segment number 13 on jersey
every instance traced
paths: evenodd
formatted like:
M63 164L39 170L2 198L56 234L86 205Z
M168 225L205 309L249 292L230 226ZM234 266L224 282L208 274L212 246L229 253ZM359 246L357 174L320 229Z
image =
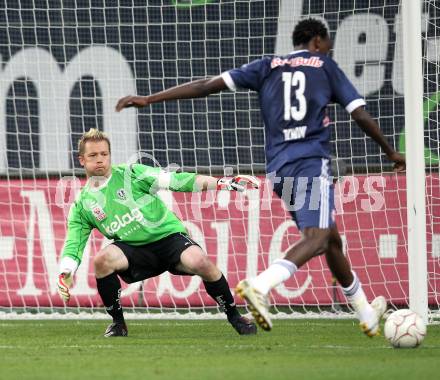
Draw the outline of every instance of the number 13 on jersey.
M301 121L305 117L307 109L307 104L306 99L304 95L306 79L304 72L299 71L292 72L283 72L282 79L284 83L284 120L290 120ZM291 104L292 98L291 94L293 86L295 93L295 97L298 102L298 106L292 106Z

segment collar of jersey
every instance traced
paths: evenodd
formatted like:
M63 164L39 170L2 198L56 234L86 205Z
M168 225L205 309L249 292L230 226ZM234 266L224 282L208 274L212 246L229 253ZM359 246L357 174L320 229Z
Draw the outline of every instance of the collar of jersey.
M94 192L98 191L107 186L112 176L112 173L101 185L97 187L92 187L88 182L87 185L89 191Z
M308 52L308 50L306 49L301 49L303 50L298 50L290 52L288 55L296 54L299 53L304 52Z

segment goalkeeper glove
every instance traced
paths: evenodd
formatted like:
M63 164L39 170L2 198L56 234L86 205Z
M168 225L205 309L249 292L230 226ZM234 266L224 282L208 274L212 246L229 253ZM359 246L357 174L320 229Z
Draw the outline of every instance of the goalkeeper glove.
M230 178L222 178L217 181L217 190L224 190L244 192L248 185L254 188L259 188L260 182L256 177L245 175L240 175Z
M66 273L61 273L58 278L57 286L58 288L58 293L63 300L67 303L68 302L70 298L70 294L69 289L72 285L73 283L73 277L71 272L64 272Z

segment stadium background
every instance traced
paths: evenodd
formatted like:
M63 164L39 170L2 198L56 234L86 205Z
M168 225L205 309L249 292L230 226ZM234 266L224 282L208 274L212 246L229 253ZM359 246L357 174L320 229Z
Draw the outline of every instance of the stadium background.
M44 8L45 2L23 0L19 9L7 0L9 7L0 10L0 52L5 66L12 56L24 48L36 47L49 51L62 70L84 49L91 46L104 45L119 52L130 66L134 78L121 78L134 81L137 94L148 94L192 79L214 75L262 56L274 54L280 1L206 1L207 6L175 7L173 1L152 0L148 1L120 1L118 8L106 1L50 1L50 11ZM139 149L149 152L163 165L175 163L182 167L218 171L225 166L264 172L263 129L256 96L244 90L235 94L227 93L201 100L173 102L155 105L138 111L136 144ZM382 129L396 144L403 127L403 103L400 72L393 72L402 63L395 51L396 36L395 29L399 0L323 1L303 1L303 14L323 15L336 45L341 37L337 32L342 22L356 14L376 15L386 23L389 33L386 39L374 35L375 42L368 47L373 56L357 62L347 70L351 79L362 76L367 67L380 67L381 78L362 94L366 97L369 111L378 118ZM55 111L38 109L38 88L33 81L24 76L10 84L6 97L7 168L11 171L33 172L40 167L39 113ZM70 143L75 147L78 136L91 127L106 129L102 106L102 92L99 83L86 72L70 89L70 98L66 100L70 109ZM365 139L358 129L348 124L346 114L329 107L330 120L338 121L333 129L333 150L338 157L346 159L355 170L376 170L382 165L376 145ZM74 150L69 153L69 167L79 167ZM339 52L339 60L352 53L349 46ZM353 37L362 45L366 38L365 33ZM381 52L375 54L374 43ZM436 81L426 81L434 87ZM366 82L375 78L366 76Z

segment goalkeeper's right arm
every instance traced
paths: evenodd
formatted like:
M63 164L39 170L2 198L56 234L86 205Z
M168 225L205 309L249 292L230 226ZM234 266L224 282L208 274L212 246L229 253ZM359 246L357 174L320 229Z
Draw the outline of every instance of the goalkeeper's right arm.
M87 242L93 227L88 223L86 219L82 216L78 205L75 202L70 209L68 220L67 235L60 261L58 275L57 286L60 297L67 303L70 299L70 290L69 290L73 283L73 277L77 269L81 262L85 246Z
M58 276L57 289L60 296L67 304L70 299L70 287L72 286L73 282L73 274L70 272L66 273L60 273Z

